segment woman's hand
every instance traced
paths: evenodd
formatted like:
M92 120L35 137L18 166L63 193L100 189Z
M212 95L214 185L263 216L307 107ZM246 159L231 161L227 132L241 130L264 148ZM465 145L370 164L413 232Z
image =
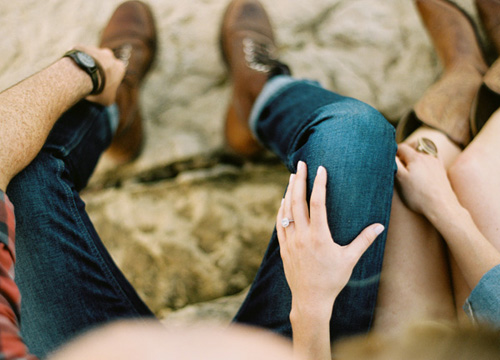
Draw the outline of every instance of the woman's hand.
M385 228L380 224L373 224L364 229L359 236L346 246L340 246L333 241L328 225L326 208L325 204L327 176L325 167L319 167L315 181L310 201L310 213L306 199L306 188L307 170L305 162L299 162L297 174L292 176L284 199L277 215L277 231L286 278L292 293L292 310L291 317L325 317L329 321L334 302L337 296L347 283L358 260L375 239ZM295 220L284 229L281 222L284 217Z
M401 197L407 206L412 210L418 213L425 215L426 210L441 206L442 201L448 201L456 198L448 179L446 171L442 163L439 159L427 154L419 152L407 144L399 144L396 159L398 169L396 177L398 190Z

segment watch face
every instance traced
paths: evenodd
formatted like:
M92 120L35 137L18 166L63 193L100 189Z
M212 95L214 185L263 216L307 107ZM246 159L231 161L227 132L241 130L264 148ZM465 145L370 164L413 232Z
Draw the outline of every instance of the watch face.
M91 68L96 66L95 62L93 58L87 54L82 52L79 52L75 54L79 57L78 58L83 65L88 67Z

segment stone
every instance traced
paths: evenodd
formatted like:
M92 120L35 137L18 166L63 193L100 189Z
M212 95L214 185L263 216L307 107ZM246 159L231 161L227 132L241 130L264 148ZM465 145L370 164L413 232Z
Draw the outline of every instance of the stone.
M230 323L236 314L248 291L248 288L243 291L235 295L220 298L202 303L189 305L177 311L163 311L159 316L163 319L162 323L168 326L177 325L194 325L201 321L213 323L217 323L222 325Z
M118 265L153 311L157 313L178 309L190 304L202 302L237 293L249 286L259 266L273 229L276 214L288 177L287 171L280 165L268 166L256 165L241 169L220 165L211 169L193 171L197 175L189 176L189 172L184 172L179 177L151 183L128 183L119 188L89 189L83 193L88 212L98 232Z

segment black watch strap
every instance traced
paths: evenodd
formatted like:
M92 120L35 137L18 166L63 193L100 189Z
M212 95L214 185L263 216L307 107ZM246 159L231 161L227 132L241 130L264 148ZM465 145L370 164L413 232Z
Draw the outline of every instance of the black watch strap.
M72 59L76 64L90 76L93 84L93 91L89 94L95 95L99 94L103 91L105 84L105 75L103 70L99 63L90 55L80 50L73 49L65 53L63 57L68 57Z

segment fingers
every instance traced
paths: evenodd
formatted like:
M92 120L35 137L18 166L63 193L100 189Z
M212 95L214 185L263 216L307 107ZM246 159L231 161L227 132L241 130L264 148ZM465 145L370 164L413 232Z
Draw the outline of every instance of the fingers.
M397 168L397 177L400 177L405 175L409 172L408 171L406 167L399 158L397 155L395 159L396 160Z
M328 230L329 232L328 224L326 206L326 194L327 174L326 169L321 165L318 169L314 183L310 201L311 225L319 230Z
M297 173L295 177L292 192L292 206L291 210L292 216L296 226L304 226L308 225L309 221L309 212L307 204L306 196L307 190L307 166L303 161L299 161L298 166Z
M281 203L281 205L278 211L276 222L276 229L279 243L281 248L283 248L284 243L286 240L286 234L283 227L281 225L281 221L284 216L284 198Z
M296 175L291 175L290 180L283 204L283 210L281 216L277 220L279 225L284 217L295 220L289 226L293 225L302 228L307 227L310 223L316 226L318 230L324 231L325 230L329 231L327 218L326 203L325 205L326 195L327 172L325 168L321 166L318 169L314 184L310 201L311 215L309 213L306 196L307 190L307 166L304 162L299 161Z
M398 145L397 155L402 162L402 163L406 165L410 162L416 157L417 153L410 145L406 144L403 143Z
M352 258L356 263L363 254L378 236L383 232L385 228L382 224L372 224L364 229L350 244L345 247L346 250Z
M283 204L283 215L281 219L279 219L279 226L283 227L283 226L281 222L283 218L288 218L289 220L293 219L292 206L292 196L295 183L296 174L291 174L290 177L289 183L286 192ZM291 226L293 226L293 222L291 222L289 226L287 228Z

